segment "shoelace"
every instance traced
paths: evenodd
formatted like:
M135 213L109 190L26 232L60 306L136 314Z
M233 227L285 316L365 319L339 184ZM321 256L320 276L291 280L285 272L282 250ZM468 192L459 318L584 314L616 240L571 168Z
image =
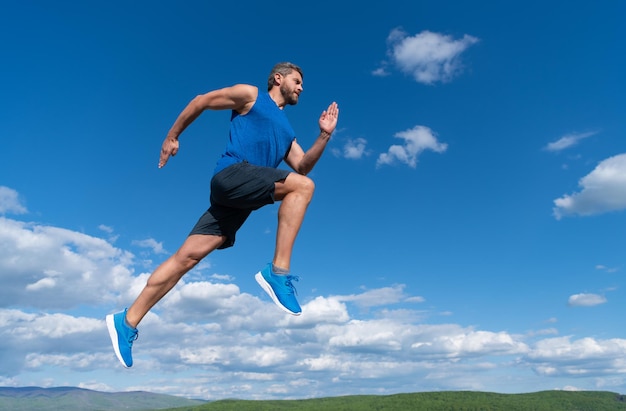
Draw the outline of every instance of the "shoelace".
M134 341L138 339L138 330L134 329L136 330L132 330L128 338L129 347L130 346L132 346Z
M288 275L286 276L285 285L294 291L292 292L296 294L294 295L297 295L297 291L295 287L292 283L292 279L294 281L299 281L299 277L297 276Z

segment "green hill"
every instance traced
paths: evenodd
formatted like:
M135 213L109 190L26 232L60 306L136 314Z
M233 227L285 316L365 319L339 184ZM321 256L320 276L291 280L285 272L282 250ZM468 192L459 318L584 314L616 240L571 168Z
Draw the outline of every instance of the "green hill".
M57 387L51 388L29 387L0 387L0 411L125 411L136 411L159 410L166 408L197 405L205 402L166 395L138 391L134 392L107 393L72 387Z
M283 410L306 411L461 411L607 411L626 410L626 396L610 392L580 391L547 391L524 394L501 394L482 392L463 392L435 392L391 395L387 396L352 396L299 400L250 401L238 400L223 400L209 403L199 406L178 408L174 411L279 411Z
M70 387L42 388L33 387L0 387L0 411L139 411L287 411L446 411L611 411L626 410L626 396L610 392L588 391L547 391L523 394L501 394L484 392L456 391L431 392L389 395L385 396L371 395L362 395L296 400L269 400L263 401L241 400L223 400L212 402L204 402L166 395L138 392L106 393Z

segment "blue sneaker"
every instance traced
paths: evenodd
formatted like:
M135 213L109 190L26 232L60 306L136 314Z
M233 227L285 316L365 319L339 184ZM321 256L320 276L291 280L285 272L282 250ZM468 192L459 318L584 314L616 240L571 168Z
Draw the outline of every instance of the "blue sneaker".
M138 329L130 327L125 323L127 309L122 312L111 314L106 316L106 323L114 350L117 357L124 367L128 368L133 365L132 355L131 351L133 343L138 337Z
M269 263L264 269L255 275L255 279L264 290L281 309L292 315L300 315L302 310L295 297L296 290L292 282L300 280L297 276L287 275L279 275L272 272L272 263Z

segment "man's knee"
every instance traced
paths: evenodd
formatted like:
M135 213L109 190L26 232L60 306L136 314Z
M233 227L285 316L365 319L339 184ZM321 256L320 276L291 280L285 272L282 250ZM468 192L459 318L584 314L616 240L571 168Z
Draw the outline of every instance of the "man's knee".
M315 184L313 180L307 176L294 173L292 174L294 181L294 187L293 191L298 191L304 194L312 195L315 189Z
M283 198L291 193L297 193L306 197L310 200L312 198L315 188L315 183L309 177L291 172L285 180L276 183L275 190L275 196L276 200L283 200Z
M186 272L194 267L202 260L203 256L193 253L188 252L188 250L182 249L174 253L174 258L178 265Z
M303 178L302 185L302 190L306 193L312 196L315 190L315 185L314 181L310 178L306 176L300 176Z

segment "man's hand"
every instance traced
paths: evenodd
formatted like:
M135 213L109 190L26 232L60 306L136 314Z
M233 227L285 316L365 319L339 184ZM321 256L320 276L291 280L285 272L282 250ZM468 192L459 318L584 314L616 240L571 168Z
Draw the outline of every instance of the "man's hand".
M329 134L332 134L336 127L338 119L339 111L337 103L333 102L328 106L327 110L323 111L319 119L319 124L320 130Z
M162 145L159 163L158 167L161 168L166 164L170 156L174 156L177 154L179 147L179 143L178 139L167 136Z

